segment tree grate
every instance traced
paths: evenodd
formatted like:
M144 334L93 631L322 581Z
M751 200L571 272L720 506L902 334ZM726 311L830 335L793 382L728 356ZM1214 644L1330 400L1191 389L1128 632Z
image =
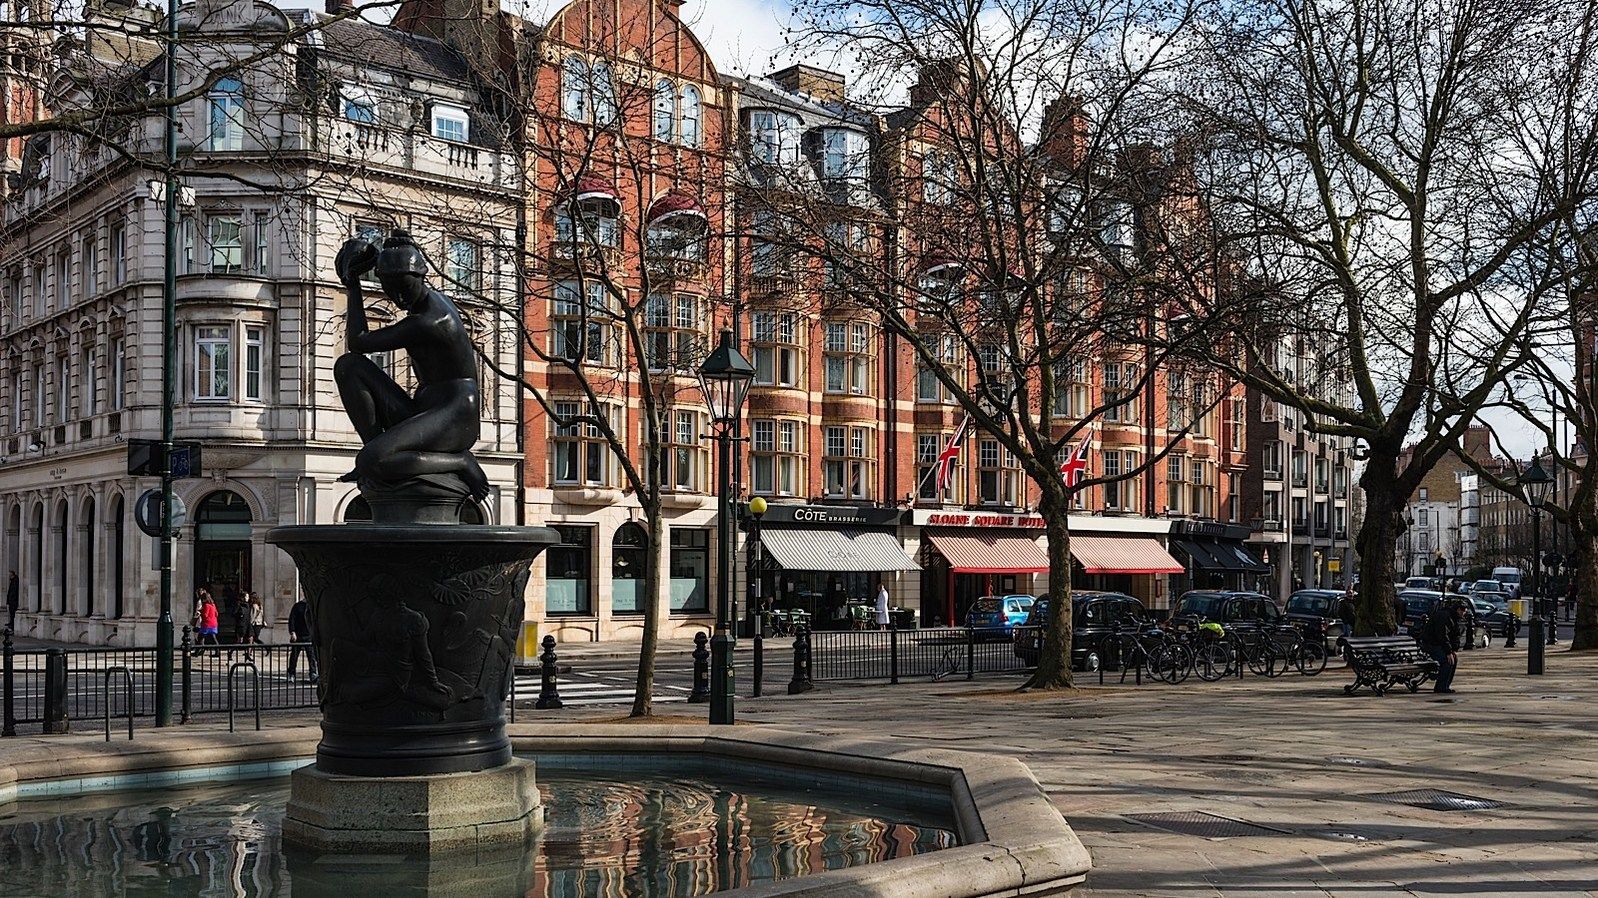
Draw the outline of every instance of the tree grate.
M1285 831L1204 812L1188 811L1125 815L1126 819L1152 827L1179 834L1209 838L1224 838L1282 835Z
M1492 809L1504 806L1502 802L1444 790L1426 789L1413 790L1372 794L1365 797L1376 800L1441 811L1463 811Z

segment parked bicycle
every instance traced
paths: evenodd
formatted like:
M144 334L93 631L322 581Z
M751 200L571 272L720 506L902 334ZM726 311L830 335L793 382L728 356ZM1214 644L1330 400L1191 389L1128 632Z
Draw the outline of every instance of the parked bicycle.
M1146 670L1157 679L1174 685L1185 681L1193 671L1193 653L1185 643L1163 628L1138 622L1132 625L1119 627L1102 639L1100 656L1108 662L1112 659L1119 667L1123 683L1128 669Z

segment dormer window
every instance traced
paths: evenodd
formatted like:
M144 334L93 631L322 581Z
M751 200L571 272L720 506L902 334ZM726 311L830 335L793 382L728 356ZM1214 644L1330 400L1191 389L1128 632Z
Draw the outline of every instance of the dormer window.
M569 120L607 126L612 124L620 117L615 86L610 67L602 61L590 61L579 54L567 55L562 64L562 114Z
M794 166L799 161L802 129L802 123L798 116L771 110L753 110L750 114L749 130L751 159L757 163L770 166Z
M461 143L468 143L470 136L470 119L467 110L461 107L445 104L433 104L431 112L431 135L444 140Z
M242 82L234 78L222 78L207 93L208 120L207 125L207 148L213 150L242 150L244 126L244 99Z
M343 118L351 122L364 125L375 125L378 121L378 116L376 99L368 89L356 86L346 86L341 89Z
M820 168L822 177L831 182L845 182L857 185L864 183L869 173L869 141L866 134L852 129L842 128L826 128L821 130L821 143L822 151Z
M959 182L955 158L950 154L942 151L931 151L923 157L922 171L923 189L923 200L929 204L946 205L954 202Z

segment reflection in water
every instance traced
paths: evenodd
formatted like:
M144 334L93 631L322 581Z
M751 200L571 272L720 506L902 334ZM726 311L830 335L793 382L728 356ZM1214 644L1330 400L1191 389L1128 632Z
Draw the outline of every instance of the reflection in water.
M539 775L548 828L532 853L507 859L463 858L460 871L389 859L373 867L352 867L340 859L308 857L292 849L286 857L280 842L281 813L289 795L287 779L24 801L0 810L0 895L99 898L239 898L379 894L392 898L468 894L475 898L598 898L695 896L753 883L938 850L956 844L948 809L908 801L889 804L859 796L863 790L824 790L770 777L709 778L687 768L634 777L540 766Z

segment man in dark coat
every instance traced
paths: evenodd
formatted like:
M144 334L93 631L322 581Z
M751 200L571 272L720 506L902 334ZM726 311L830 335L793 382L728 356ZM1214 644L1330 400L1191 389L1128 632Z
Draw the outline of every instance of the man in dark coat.
M298 658L303 651L307 659L308 669L308 682L315 683L319 680L318 661L315 648L311 643L312 637L311 621L308 602L302 594L293 605L288 616L288 627L291 643L288 665L288 676L293 679Z
M8 612L8 626L15 632L15 618L19 606L20 594L20 586L17 572L13 570L10 574L6 597Z
M1421 648L1439 664L1434 692L1448 694L1455 692L1451 687L1456 668L1461 629L1461 622L1465 612L1463 605L1459 603L1440 604L1424 622L1421 632Z

